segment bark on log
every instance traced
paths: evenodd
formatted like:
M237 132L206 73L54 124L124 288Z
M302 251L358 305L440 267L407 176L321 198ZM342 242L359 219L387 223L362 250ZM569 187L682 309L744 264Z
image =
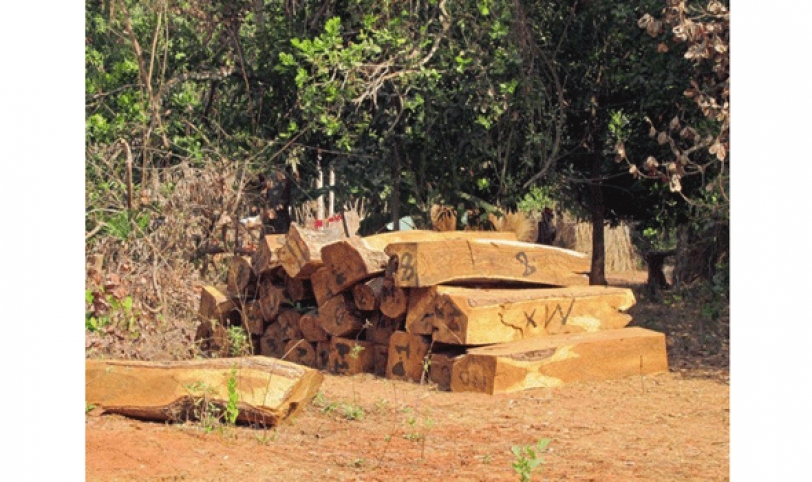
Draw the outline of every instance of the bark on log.
M283 245L279 250L278 255L281 263L288 275L294 278L309 278L318 269L323 266L321 251L324 246L331 243L346 238L340 231L329 231L321 232L306 229L292 222L289 230L285 237Z
M379 310L382 293L384 278L380 275L365 282L354 285L352 293L357 308L363 311L370 311Z
M510 282L524 284L540 284L554 286L587 285L589 280L586 275L591 267L589 257L582 253L555 247L515 241L489 240L449 240L390 244L386 249L386 253L393 257L392 262L398 266L393 275L397 287L423 287L441 284Z
M164 362L110 360L86 360L85 389L85 400L107 412L151 420L175 421L193 413L196 400L204 396L221 406L226 406L229 400L228 384L231 378L236 379L238 421L269 426L274 426L300 411L316 394L324 378L318 371L283 361L261 357L245 357L241 358ZM205 387L205 393L197 394L191 387Z
M234 256L229 264L227 275L227 286L229 295L240 300L248 300L252 299L256 296L257 286L257 278L252 268L251 262L251 258L247 256Z
M330 299L323 305L319 305L319 321L321 326L328 334L338 337L348 337L357 334L364 326L364 318L356 309L350 297L343 293Z
M260 241L257 249L252 258L252 267L256 276L262 276L281 266L277 251L284 243L285 235L280 234L265 235Z
M420 335L414 335L404 331L396 331L390 338L386 374L386 378L418 382L422 381L426 367L425 362L431 347L431 337Z
M453 364L451 387L452 391L471 391L491 394L513 392L532 388L553 387L572 382L605 380L658 373L668 370L665 336L661 333L637 327L588 333L558 335L469 349L467 353Z
M351 375L361 373L370 373L374 372L374 344L371 342L338 337L332 337L330 344L328 364L327 368L331 373L345 375Z
M579 286L564 288L526 289L477 289L437 286L431 308L432 338L438 342L462 345L477 345L499 343L541 336L569 333L592 332L602 330L624 328L633 318L625 312L636 303L632 290L626 288L599 286Z

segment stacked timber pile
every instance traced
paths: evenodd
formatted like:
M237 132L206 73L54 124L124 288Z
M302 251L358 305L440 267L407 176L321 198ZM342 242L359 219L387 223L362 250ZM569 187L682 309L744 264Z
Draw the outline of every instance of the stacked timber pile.
M388 378L418 382L430 379L444 390L497 393L578 381L641 375L667 370L664 335L647 330L626 327L632 318L626 312L636 302L630 289L588 285L589 258L584 254L560 248L517 241L514 233L477 231L402 231L362 237L306 230L293 223L288 234L266 236L253 257L234 257L225 288L205 287L201 296L199 340L204 348L228 356L228 326L241 326L251 334L257 354L288 360L336 374L374 373Z

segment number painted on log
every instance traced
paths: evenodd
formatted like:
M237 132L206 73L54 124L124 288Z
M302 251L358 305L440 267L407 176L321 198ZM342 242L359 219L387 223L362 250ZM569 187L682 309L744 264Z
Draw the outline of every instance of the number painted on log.
M535 272L536 270L535 266L530 265L528 257L525 252L522 251L517 254L515 258L523 265L525 269L524 268L523 276L526 277Z
M407 252L403 254L401 258L400 269L401 274L400 276L403 281L411 281L415 276L415 269L413 263L414 260L412 254Z

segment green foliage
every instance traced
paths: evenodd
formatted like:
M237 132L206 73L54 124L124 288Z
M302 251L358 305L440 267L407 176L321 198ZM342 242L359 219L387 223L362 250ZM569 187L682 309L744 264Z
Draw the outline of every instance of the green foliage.
M519 475L522 482L529 482L532 478L533 472L544 462L541 454L552 440L548 439L540 439L535 446L530 445L524 446L513 446L511 450L514 455L514 461L512 466Z
M229 354L232 356L243 356L251 353L250 337L242 326L229 326L226 331L229 349Z
M550 186L532 186L522 199L516 204L519 210L528 214L538 214L542 212L545 207L553 209L559 204L556 200L557 194L554 187Z
M237 370L235 365L231 371L227 382L228 400L225 416L227 422L233 425L236 423L239 413L238 405L239 399L237 388Z
M90 332L99 332L106 327L115 324L123 324L128 330L132 331L135 324L135 319L133 311L133 298L129 295L120 300L116 298L111 294L94 293L92 290L86 289L85 294L86 318L85 323L85 329ZM97 301L97 296L109 307L104 310L97 310L94 306Z

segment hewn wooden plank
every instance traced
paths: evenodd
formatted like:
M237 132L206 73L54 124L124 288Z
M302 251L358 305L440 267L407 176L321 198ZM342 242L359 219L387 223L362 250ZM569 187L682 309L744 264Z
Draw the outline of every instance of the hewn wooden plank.
M587 333L555 335L469 349L467 353L453 364L451 386L452 391L471 391L491 394L513 392L532 388L553 387L572 382L592 381L645 375L668 371L665 338L664 334L637 327L628 328Z
M389 257L384 250L390 243L454 239L483 239L512 240L516 239L515 233L488 231L459 231L443 232L420 230L409 230L384 233L363 237L351 237L325 245L321 248L321 256L324 263L330 270L331 277L328 283L332 292L337 293L345 290L362 281L383 273L387 265Z
M624 328L631 320L631 315L624 313L636 303L632 289L602 286L578 286L563 288L519 289L477 289L458 287L437 286L433 288L434 296L431 304L421 321L431 321L434 341L463 345L477 345L499 343L527 338L567 333L592 332L601 330Z
M397 266L393 273L396 287L426 287L440 284L506 282L555 286L587 285L588 281L586 274L590 269L590 258L582 253L555 247L515 241L470 239L401 243L389 244L385 251Z
M431 338L423 335L416 335L403 331L396 331L390 338L386 374L386 378L420 382L427 367L425 362L431 346Z
M209 400L225 407L229 399L229 378L236 381L238 421L274 426L302 409L316 394L324 378L318 371L284 361L262 357L245 357L240 358L162 362L111 360L86 360L85 385L85 401L108 412L146 419L171 421L180 420L191 413L196 397L202 397L204 391Z

